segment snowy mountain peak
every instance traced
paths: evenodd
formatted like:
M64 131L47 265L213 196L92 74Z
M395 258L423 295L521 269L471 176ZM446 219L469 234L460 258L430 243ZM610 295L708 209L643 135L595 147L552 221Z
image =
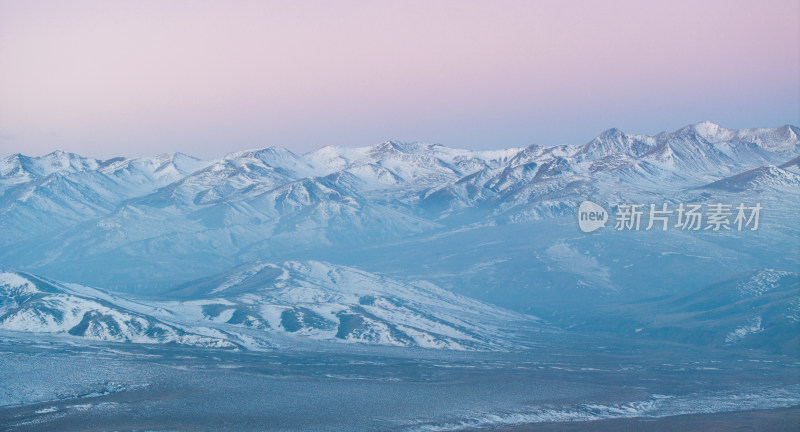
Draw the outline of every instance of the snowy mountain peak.
M24 173L23 166L23 158L27 159L28 158L18 153L1 158L0 161L0 177L14 177L22 175Z
M692 130L701 136L706 137L715 137L721 133L729 131L717 124L710 121L704 121L690 126Z
M296 159L300 157L284 147L276 147L272 146L268 147L234 152L224 155L223 159L227 160L231 160L253 158L262 158L265 160L276 158Z
M314 168L305 160L301 157L287 149L280 147L271 147L255 151L252 156L263 162L265 165L276 168L283 169L295 176L305 176L314 174Z
M42 163L43 167L49 168L51 172L66 171L78 171L82 170L93 169L97 167L98 161L94 159L83 157L73 153L65 152L60 150L59 149L37 159Z
M154 157L152 161L158 165L157 171L162 171L169 168L173 168L181 174L186 175L190 174L208 165L208 162L199 159L179 152L174 153L167 153ZM141 158L141 160L147 160L147 158Z
M598 137L599 138L605 139L614 138L621 138L625 136L624 132L617 128L610 128L601 133Z
M40 157L31 157L19 154L14 154L6 157L0 160L0 177L29 179L47 176L54 173L65 172L77 172L97 169L101 163L98 160L84 157L74 154L58 150Z
M417 154L429 152L434 149L444 148L445 146L413 142L387 141L371 147L369 147L369 154L377 158L384 156L389 153L396 153Z
M576 149L573 157L579 161L591 161L615 154L620 154L629 156L638 157L650 151L656 144L656 140L651 137L636 135L629 135L618 129L614 128L605 131L597 137L584 145Z

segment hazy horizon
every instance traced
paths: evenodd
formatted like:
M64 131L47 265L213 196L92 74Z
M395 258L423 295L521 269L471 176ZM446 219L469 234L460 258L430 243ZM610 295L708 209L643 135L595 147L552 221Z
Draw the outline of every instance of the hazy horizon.
M236 150L277 146L301 153L328 145L360 148L389 140L433 142L456 148L481 149L585 143L612 126L629 133L654 135L708 119L731 129L797 124L800 114L800 54L795 46L800 37L800 2L776 0L767 2L713 1L652 4L623 0L605 3L528 1L488 2L369 2L353 0L332 4L320 2L109 2L0 1L0 150L0 154L46 154L57 149L100 158L179 152L212 159Z
M528 147L526 146L490 147L482 148L468 148L463 146L453 145L417 140L418 141L390 140L392 139L365 145L356 146L340 145L326 145L302 151L297 151L286 147L268 145L261 147L256 147L233 149L223 154L205 157L179 150L171 151L167 149L159 153L145 154L118 154L108 157L100 157L93 154L78 153L62 149L55 149L39 154L28 153L23 151L4 154L0 154L0 158L16 154L32 157L43 157L59 151L77 154L83 157L94 158L100 160L106 160L118 157L132 158L141 157L153 157L168 154L182 154L204 160L212 160L222 158L231 154L259 150L267 148L281 148L286 149L298 155L303 155L312 153L325 147L358 148L365 148L375 146L387 142L411 144L441 145L453 149L462 150L483 151L502 150ZM687 124L673 130L664 130L653 133L634 133L613 127L607 128L585 142L579 143L566 143L547 145L542 147L554 147L560 145L575 147L582 146L610 129L618 129L628 135L638 135L655 136L662 133L670 133L691 126L706 122L710 122L729 130L768 129L775 129L788 126L797 127L793 124L787 124L771 126L755 126L743 128L730 128L708 120Z

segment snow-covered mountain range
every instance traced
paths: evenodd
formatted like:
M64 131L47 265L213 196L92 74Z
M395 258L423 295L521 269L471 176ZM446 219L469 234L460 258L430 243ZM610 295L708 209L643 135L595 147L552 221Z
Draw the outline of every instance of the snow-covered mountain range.
M269 346L283 337L461 349L493 348L510 345L504 326L535 328L539 322L486 304L491 303L568 326L582 322L595 303L617 304L665 295L674 301L753 270L789 271L779 302L784 310L796 298L800 256L796 246L800 230L796 215L800 191L800 129L794 126L733 130L705 122L652 136L627 134L612 128L584 145L478 151L454 149L435 144L388 142L361 148L325 147L303 155L275 147L233 153L209 162L181 154L99 160L58 151L38 158L15 154L0 159L0 264L19 270L6 273L0 329L76 334L95 339L236 346ZM580 202L588 199L610 209L621 203L691 202L764 203L764 228L744 240L741 233L654 233L635 238L606 230L590 236L578 232L573 218ZM761 300L741 303L753 308L721 320L713 336L733 334L758 316L765 317ZM658 303L657 317L684 316L674 303ZM645 326L641 333L661 338L665 332ZM737 344L758 332L745 331Z
M797 187L797 173L782 167L800 154L800 129L793 126L732 131L707 122L654 136L628 135L613 128L583 146L530 147L491 151L457 150L434 144L388 142L365 148L326 147L300 156L280 147L233 153L217 161L202 161L180 154L103 161L60 152L36 158L15 154L0 160L0 262L66 279L133 289L146 276L149 282L162 287L267 256L279 260L282 253L329 246L374 244L466 226L519 222L573 214L578 202L587 198L610 206L627 199L673 196L682 191L704 186L731 191L766 187L779 190Z

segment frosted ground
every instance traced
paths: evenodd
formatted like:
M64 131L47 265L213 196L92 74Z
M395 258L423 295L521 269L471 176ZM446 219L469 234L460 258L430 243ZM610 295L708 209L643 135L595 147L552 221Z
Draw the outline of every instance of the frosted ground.
M542 340L541 349L515 353L483 353L391 348L343 349L341 345L321 345L312 352L285 350L259 354L191 348L175 349L149 345L65 347L62 341L43 341L35 345L17 340L3 346L0 376L4 383L0 413L4 426L16 430L60 429L237 430L457 430L567 421L574 422L621 418L657 418L677 415L791 407L800 403L797 363L780 361L764 356L737 356L729 353L667 348L656 345L596 346L588 339L571 346L560 339ZM647 349L650 358L642 359L641 349Z

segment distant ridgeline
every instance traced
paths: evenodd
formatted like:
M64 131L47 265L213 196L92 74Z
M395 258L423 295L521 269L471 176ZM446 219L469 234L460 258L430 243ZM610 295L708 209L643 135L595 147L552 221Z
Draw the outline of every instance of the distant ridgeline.
M0 263L63 278L131 290L164 287L257 259L279 259L316 248L345 246L349 249L470 227L517 223L573 215L583 199L611 205L625 201L651 202L747 192L758 193L766 199L800 190L800 142L796 126L731 131L708 122L653 136L629 135L612 128L583 146L530 147L488 151L457 150L438 145L390 142L363 148L326 147L300 156L280 147L233 153L219 160L203 161L181 154L101 161L59 151L37 158L14 154L0 160Z

